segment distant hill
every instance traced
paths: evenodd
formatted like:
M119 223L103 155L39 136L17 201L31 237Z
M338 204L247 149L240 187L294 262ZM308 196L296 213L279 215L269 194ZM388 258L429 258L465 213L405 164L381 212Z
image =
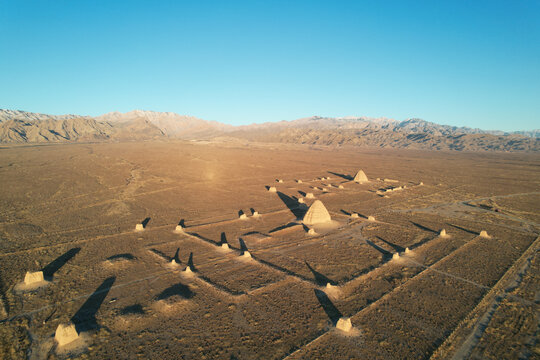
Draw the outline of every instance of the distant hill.
M540 137L540 130L524 131L509 133L496 130L483 130L475 128L441 125L420 119L414 118L401 121L385 118L353 117L331 118L314 116L291 121L274 122L237 127L237 130L270 129L283 128L300 128L323 129L364 129L401 131L409 133L424 133L441 136L445 135L450 136L460 134L481 134L504 135L522 135L530 137Z
M164 113L137 110L126 113L115 112L102 115L94 118L86 116L68 115L53 115L30 113L22 111L0 110L0 143L26 143L59 142L123 140L146 140L160 138L170 138L195 139L214 135L232 127L228 125L207 121L193 117L180 115L168 112Z
M115 112L102 115L95 120L108 122L115 126L118 124L124 124L143 121L151 124L162 131L165 136L173 138L193 139L210 136L219 131L226 131L233 128L232 126L212 121L207 121L191 116L181 115L170 112L159 112L136 110L130 112L124 113Z
M353 117L333 118L316 116L290 121L273 122L240 126L233 126L170 112L157 112L138 110L125 113L114 112L95 117L72 115L51 115L9 110L0 110L0 143L34 143L57 142L98 141L132 141L156 139L176 139L199 140L222 139L247 141L307 144L338 146L359 146L468 151L524 151L531 152L540 150L540 130L524 131L509 133L436 124L420 119L409 119L402 121L384 118Z
M163 136L163 132L148 121L138 119L120 124L115 124L105 121L100 121L87 116L63 115L58 116L23 112L23 111L0 110L0 143L35 143L58 142L91 141L124 140L138 140L149 139Z
M540 138L532 135L538 135L539 131L509 133L461 127L442 125L419 119L411 119L400 121L384 118L349 117L341 118L310 117L287 122L269 123L239 127L227 134L230 137L256 141L338 146L350 145L359 146L440 150L473 151L540 151Z
M439 150L474 151L524 151L531 152L540 150L540 139L516 135L468 134L464 133L451 135L435 135L427 132L413 133L398 130L363 128L365 129L320 129L295 128L291 129L274 131L270 130L246 131L229 133L228 136L245 139L250 141L303 144L338 146L363 146L387 148L401 148Z

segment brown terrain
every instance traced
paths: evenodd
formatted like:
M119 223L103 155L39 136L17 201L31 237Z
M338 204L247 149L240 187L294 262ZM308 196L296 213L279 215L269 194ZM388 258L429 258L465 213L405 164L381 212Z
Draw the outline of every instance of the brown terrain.
M3 145L0 152L0 358L185 359L496 359L539 358L540 249L540 157L538 153L458 152L239 142L155 140L136 142L24 145ZM320 199L333 221L307 227L301 221L308 207ZM58 343L59 325L74 324L76 340L62 346ZM26 272L43 271L44 280L32 289L23 284ZM362 168L370 182L357 183L350 180ZM349 318L353 328L346 332L335 326Z
M330 118L317 116L290 121L284 121L242 126L234 126L169 112L157 112L136 110L126 113L113 112L96 117L73 115L51 115L0 109L0 143L12 144L23 143L94 142L136 141L181 139L186 140L208 140L238 143L252 142L263 143L282 143L320 145L340 147L347 146L366 148L403 148L433 150L463 151L540 152L540 131L536 130L508 133L437 124L419 119L411 119L400 121L394 119L358 117Z

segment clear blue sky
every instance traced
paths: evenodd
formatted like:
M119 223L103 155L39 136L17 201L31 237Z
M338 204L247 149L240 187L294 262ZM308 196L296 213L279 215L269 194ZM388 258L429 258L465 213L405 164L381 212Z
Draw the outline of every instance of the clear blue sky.
M293 119L312 115L331 116L361 115L402 119L417 117L443 124L507 130L540 128L540 0L437 1L182 1L48 1L0 0L0 108L57 114L69 113L96 115L112 111L126 112L135 109L169 111L235 124Z

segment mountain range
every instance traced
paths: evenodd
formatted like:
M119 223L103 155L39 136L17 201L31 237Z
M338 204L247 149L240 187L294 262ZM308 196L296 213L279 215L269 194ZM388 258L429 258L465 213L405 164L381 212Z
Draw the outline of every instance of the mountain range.
M170 112L159 112L136 110L125 113L114 112L95 117L75 115L53 115L34 113L16 110L0 110L0 143L94 142L99 141L135 141L155 139L209 140L220 141L243 141L289 143L338 146L360 146L467 151L540 151L540 130L524 131L510 133L436 124L420 119L409 119L402 121L387 118L347 117L336 118L315 116L296 120L238 126L234 126Z

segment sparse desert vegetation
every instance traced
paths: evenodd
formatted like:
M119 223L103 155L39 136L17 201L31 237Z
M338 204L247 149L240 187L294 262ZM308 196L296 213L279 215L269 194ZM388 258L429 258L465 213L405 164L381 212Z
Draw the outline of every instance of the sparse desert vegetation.
M449 153L406 150L378 150L289 145L152 141L129 143L4 146L0 149L0 235L0 317L1 358L208 358L241 359L360 358L449 358L456 354L474 358L499 358L503 355L538 357L538 258L540 159L536 154Z

